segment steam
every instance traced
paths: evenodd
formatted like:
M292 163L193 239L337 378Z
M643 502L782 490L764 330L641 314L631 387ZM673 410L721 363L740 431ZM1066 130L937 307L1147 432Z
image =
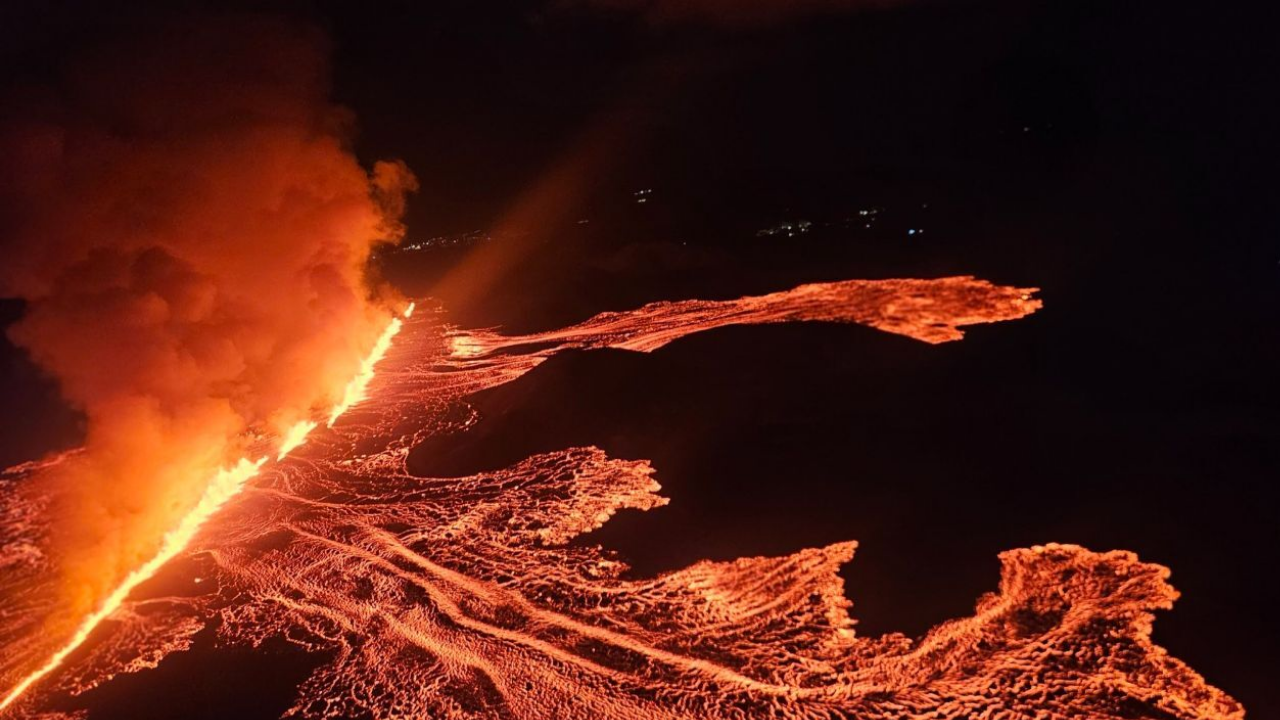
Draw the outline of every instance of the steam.
M327 100L327 45L321 33L269 18L204 18L153 27L141 36L86 54L54 88L28 92L0 129L0 147L12 171L0 183L5 263L0 268L0 293L27 299L30 309L9 335L60 382L63 395L86 415L86 449L45 478L61 498L55 548L66 577L68 620L95 605L129 571L154 553L166 531L194 505L215 473L240 458L255 438L278 435L336 402L389 319L387 292L370 288L366 275L367 258L378 244L398 241L404 195L416 184L402 162L379 162L367 173L346 146L351 116Z

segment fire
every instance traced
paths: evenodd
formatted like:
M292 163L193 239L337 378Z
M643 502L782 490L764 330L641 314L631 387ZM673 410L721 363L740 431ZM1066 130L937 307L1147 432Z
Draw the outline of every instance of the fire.
M70 654L80 647L101 623L119 609L133 590L152 577L168 562L185 550L202 526L231 499L239 494L269 458L264 456L254 460L242 457L236 464L217 473L194 508L164 536L159 550L149 561L132 571L102 603L99 609L81 621L72 637L40 667L21 680L0 702L0 712L5 710L33 685L61 665ZM330 415L329 426L351 406L363 400L378 361L384 356L402 325L401 318L394 318L364 361L359 375L348 385L343 401ZM293 450L305 443L309 434L319 424L310 420L297 423L282 436L276 460L282 460ZM407 319L414 308L412 304L402 313Z

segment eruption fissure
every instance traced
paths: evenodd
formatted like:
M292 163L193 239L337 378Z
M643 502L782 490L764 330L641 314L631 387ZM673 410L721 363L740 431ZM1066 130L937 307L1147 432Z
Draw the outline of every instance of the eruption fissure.
M317 655L286 716L310 720L433 718L452 720L738 720L745 718L898 720L1039 719L1242 720L1242 707L1151 641L1152 614L1175 600L1164 569L1127 554L1053 544L1003 553L999 590L980 599L973 616L941 624L920 638L857 636L837 569L855 554L852 540L775 557L700 563L652 578L629 577L625 563L603 548L571 542L624 509L649 510L666 504L649 461L613 458L595 446L551 450L494 471L461 478L415 477L406 460L423 439L470 432L478 417L467 396L518 379L559 352L608 348L649 354L693 333L725 326L812 321L859 324L932 344L958 341L965 326L1016 320L1039 310L1035 289L1001 286L971 277L833 281L732 300L658 302L627 312L606 312L569 327L519 336L449 326L440 307L385 319L386 295L368 281L373 249L401 238L405 194L417 185L402 162L378 162L367 172L350 150L350 113L327 102L326 41L320 33L263 16L216 16L176 21L149 35L90 50L50 86L5 103L0 149L10 167L0 180L0 294L25 299L28 311L8 332L53 377L87 422L83 449L9 469L0 484L0 715L58 717L96 711L93 690L124 674L143 674L173 654L194 648L202 628L216 626L217 645L256 646L275 638ZM653 18L726 22L785 19L850 5L844 0L813 0L764 11L656 3ZM480 293L521 256L495 243L454 271L440 289ZM559 171L514 215L536 222L539 203L566 204Z
M258 14L148 15L151 32L133 36L124 20L39 79L40 89L4 97L0 152L10 163L0 182L0 295L25 300L25 315L8 329L8 336L59 384L63 398L84 417L84 448L61 462L0 486L0 501L26 510L0 530L0 643L0 688L7 708L68 659L109 615L119 621L131 591L183 550L208 520L254 476L315 440L316 430L359 401L398 326L386 327L390 290L371 282L370 260L376 247L400 241L404 197L417 183L403 162L382 160L367 170L352 153L350 113L328 101L327 41L322 32L279 17Z
M241 492L249 481L255 477L269 458L264 456L254 460L242 457L234 466L220 470L208 485L193 509L181 518L180 523L165 534L158 552L148 561L128 574L95 611L80 621L72 637L41 666L18 682L0 701L0 712L4 711L34 684L59 667L67 657L82 645L100 624L118 610L137 587L151 578L166 564L185 550L199 531L228 501ZM341 404L329 414L329 427L347 410L364 399L364 389L372 379L377 363L385 354L401 325L401 318L393 318L362 365L360 374L349 387L358 386L358 392L348 391ZM318 424L313 421L302 421L292 427L281 439L276 459L281 462L293 450L305 443L309 434ZM412 303L403 313L404 318L410 316L413 309Z
M1094 553L1076 546L1049 545L1003 553L999 591L980 598L973 616L940 624L922 638L858 636L837 570L855 554L853 541L786 555L701 563L653 578L628 578L625 564L602 548L570 543L625 508L648 510L666 504L648 461L611 458L596 447L546 452L500 470L459 478L416 478L405 466L409 450L425 437L467 432L473 421L464 404L468 394L512 381L564 350L606 348L650 352L689 334L727 325L806 321L857 323L931 343L960 340L960 326L1021 319L1041 307L1033 289L997 286L969 277L824 283L739 300L654 303L633 311L604 313L572 327L515 337L448 326L438 310L405 316L352 418L310 438L298 461L268 465L226 511L214 515L182 554L208 581L172 597L131 599L148 612L121 612L93 646L27 697L33 708L54 697L79 696L123 673L141 672L180 650L213 618L221 642L251 646L279 637L326 658L299 690L288 717L329 720L355 717L554 720L739 720L746 717L964 720L971 717L1242 720L1242 707L1150 640L1152 612L1169 607L1177 594L1166 582L1168 571L1125 552Z
M366 399L368 387L374 375L374 367L384 357L394 338L400 331L403 324L400 318L394 318L377 340L372 351L365 359L358 374L346 386L342 400L332 409L326 425L331 428L339 417L352 406ZM415 305L410 302L403 314L404 319L412 316Z

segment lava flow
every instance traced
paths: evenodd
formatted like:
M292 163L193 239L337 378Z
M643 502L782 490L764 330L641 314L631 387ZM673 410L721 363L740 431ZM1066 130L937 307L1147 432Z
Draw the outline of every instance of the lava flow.
M742 300L655 303L631 312L601 314L571 328L519 337L450 327L437 307L404 317L377 373L354 390L343 422L313 433L283 462L266 465L187 541L153 584L135 588L85 644L13 705L29 713L75 713L92 705L95 689L128 672L144 675L171 654L191 649L200 630L214 623L219 644L255 647L274 637L316 654L317 665L284 715L311 719L390 718L885 718L1120 718L1240 720L1242 707L1150 641L1152 615L1176 599L1165 569L1122 551L1098 553L1066 544L1003 552L1000 588L980 598L973 616L942 623L920 638L857 636L837 569L852 558L856 544L847 542L777 557L701 563L653 578L634 578L620 559L599 547L569 544L624 508L646 510L666 504L648 461L615 459L595 447L568 448L531 457L506 469L460 478L417 478L405 467L409 450L426 436L467 432L474 419L465 401L468 394L513 380L562 350L604 348L651 352L688 334L726 325L802 321L858 323L931 343L959 340L961 326L1018 319L1040 308L1033 290L959 278L824 283ZM0 489L4 578L39 578L39 501L8 490L42 469L31 464L10 471ZM26 648L21 600L0 612L0 643ZM0 660L0 681L16 683L22 657Z
M60 666L90 635L102 622L118 610L135 588L153 577L164 565L184 551L201 527L233 497L241 492L249 480L256 476L268 458L264 456L254 460L242 458L232 467L221 470L208 484L198 503L166 534L156 555L129 574L117 588L110 593L99 608L80 622L72 637L41 666L20 680L0 701L0 712L4 711L34 684ZM329 418L330 427L352 404L363 399L364 389L372 378L376 364L382 359L401 325L400 318L393 318L362 366L360 375L352 381L341 404L332 411ZM307 435L317 426L313 421L302 421L294 426L281 438L276 460L282 460L293 450L305 443ZM405 318L412 314L412 303L404 313Z

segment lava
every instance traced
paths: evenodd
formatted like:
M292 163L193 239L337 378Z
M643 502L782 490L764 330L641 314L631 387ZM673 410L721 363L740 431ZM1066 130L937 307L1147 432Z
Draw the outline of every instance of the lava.
M234 466L221 470L209 483L197 504L164 537L159 550L150 560L130 573L106 598L98 609L81 621L71 638L40 667L19 681L0 701L0 713L11 705L36 682L56 669L77 649L102 622L118 610L135 588L151 578L167 563L184 551L201 527L233 497L240 493L266 462L267 456L253 460L242 458ZM331 414L330 425L353 404L363 399L363 389L372 377L375 366L385 353L401 324L400 318L393 318L362 367L361 374L351 385L359 384L360 392L354 395L349 390L343 404ZM304 421L292 427L281 440L276 459L282 460L294 449L305 443L307 435L318 425L314 422ZM411 305L404 313L406 317L412 313Z
M352 406L366 399L368 386L374 375L374 368L390 347L392 341L402 327L401 318L394 318L378 339L372 351L364 361L357 376L352 379L345 389L343 399L331 410L327 424L331 428L336 420ZM404 318L410 317L414 309L412 302L403 313Z
M305 443L309 434L317 427L318 423L310 420L303 420L292 426L282 437L276 457L277 461L282 460L291 452Z
M285 461L262 466L252 483L241 482L174 552L185 561L171 572L199 575L198 590L173 595L155 586L133 589L87 643L23 697L21 708L34 712L60 699L64 708L123 673L142 673L191 646L196 633L216 619L218 642L252 647L276 637L325 658L300 688L286 716L306 718L753 718L1135 718L1240 720L1244 709L1150 640L1152 615L1176 599L1165 569L1122 551L1097 553L1076 546L1052 544L1003 552L1000 588L980 599L973 615L943 623L919 638L858 636L837 570L854 556L854 542L725 562L704 562L652 578L631 577L624 562L602 548L570 543L625 508L646 510L666 504L649 461L617 459L594 447L567 448L530 457L509 468L458 478L416 477L405 467L409 449L426 436L467 432L474 419L465 402L470 393L513 380L563 349L619 348L648 353L691 333L731 324L813 321L858 323L932 343L960 340L962 325L1020 319L1041 307L1033 291L961 278L823 283L741 300L656 303L630 312L604 313L570 328L519 336L451 327L438 307L398 319L377 349L378 373L361 380L344 422L316 429ZM39 578L39 559L6 548L0 580ZM0 517L31 520L39 511L0 493ZM0 641L20 640L26 627L0 611ZM14 677L22 658L0 659L0 680ZM29 522L10 530L25 548L36 534ZM41 469L32 465L9 472L14 484Z
M267 458L261 458L256 461L242 460L234 466L220 471L208 485L204 494L194 509L182 518L181 522L165 536L159 552L149 561L129 574L124 580L106 599L101 607L82 621L70 640L43 665L20 681L0 702L0 710L7 708L32 685L54 670L83 643L99 624L117 610L136 587L153 576L161 567L182 552L200 527L232 497L241 491L248 480L255 475Z

